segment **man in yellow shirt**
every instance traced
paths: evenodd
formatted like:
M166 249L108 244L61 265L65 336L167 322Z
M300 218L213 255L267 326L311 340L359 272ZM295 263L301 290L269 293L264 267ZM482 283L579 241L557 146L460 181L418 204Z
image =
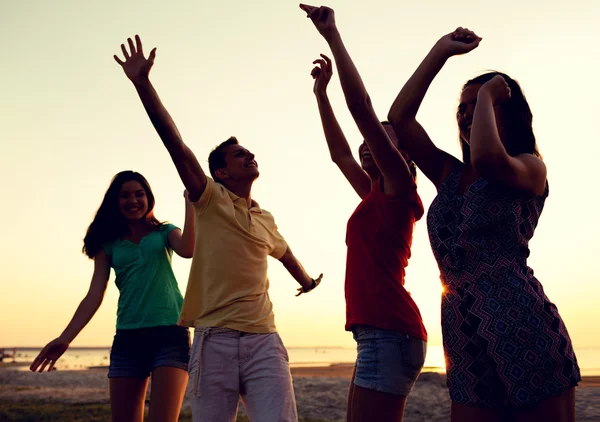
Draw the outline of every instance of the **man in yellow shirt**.
M287 354L275 326L272 305L268 295L267 260L268 255L278 259L301 286L298 294L309 292L319 284L322 274L316 281L308 275L278 231L272 215L251 199L251 188L259 173L255 156L232 137L218 146L209 156L209 168L212 178L206 177L194 154L183 141L173 121L160 100L149 79L149 72L155 59L155 49L145 59L140 38L136 36L136 44L128 38L130 52L122 45L125 62L115 57L135 87L149 116L171 157L195 207L196 240L189 280L179 324L186 326L195 326L195 333L189 365L194 394L192 403L193 419L197 421L235 421L240 395L251 421L297 421L297 413Z

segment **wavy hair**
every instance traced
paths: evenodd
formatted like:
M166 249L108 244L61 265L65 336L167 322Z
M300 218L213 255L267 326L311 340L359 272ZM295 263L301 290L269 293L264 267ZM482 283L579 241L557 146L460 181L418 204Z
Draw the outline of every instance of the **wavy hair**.
M149 228L155 229L163 224L155 218L153 211L155 203L155 199L149 184L147 180L138 172L127 170L119 173L114 176L105 194L101 204L92 222L88 228L84 240L82 252L90 258L94 258L99 251L101 251L105 243L113 241L125 235L129 232L128 221L120 212L118 206L120 190L125 182L132 181L136 181L140 183L145 191L148 199L148 209L146 213L142 218Z

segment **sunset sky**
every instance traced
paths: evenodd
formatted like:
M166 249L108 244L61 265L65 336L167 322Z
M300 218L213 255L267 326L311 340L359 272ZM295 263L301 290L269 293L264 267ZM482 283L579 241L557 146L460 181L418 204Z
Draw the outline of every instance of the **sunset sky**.
M42 346L62 332L88 288L94 264L81 253L82 238L114 174L127 168L141 172L149 181L156 197L156 216L183 227L183 186L133 87L112 57L129 36L141 35L146 52L157 46L157 58L150 77L186 140L208 172L207 155L214 146L233 135L256 155L261 175L253 189L253 198L273 214L283 235L311 275L325 274L317 291L295 298L296 283L277 260L270 260L269 276L278 330L287 346L353 346L352 336L344 330L345 225L360 200L329 158L312 89L312 61L330 50L294 0L269 0L88 2L73 1L0 1L0 78L1 88L0 220L4 224L0 246L0 346ZM371 0L333 0L326 4L335 9L338 26L382 120L399 90L438 38L459 26L468 27L484 38L478 49L468 55L452 58L432 85L418 118L440 148L460 157L455 114L462 83L489 68L503 71L520 81L534 114L534 128L548 171L550 195L531 245L530 263L550 299L557 304L576 348L599 347L600 237L596 192L600 136L600 28L600 2L592 0L474 2ZM441 343L439 270L430 250L424 217L416 226L406 285L420 308L433 346ZM72 345L109 346L114 335L118 292L112 275L103 306ZM330 98L354 152L362 139L345 105L336 74L329 85ZM190 261L174 256L173 264L181 291L185 291ZM426 209L435 195L434 186L421 174L417 183Z

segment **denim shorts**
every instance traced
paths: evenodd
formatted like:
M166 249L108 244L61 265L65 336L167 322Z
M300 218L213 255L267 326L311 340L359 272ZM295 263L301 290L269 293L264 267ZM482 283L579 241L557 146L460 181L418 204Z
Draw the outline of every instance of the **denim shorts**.
M425 341L396 331L381 329L375 327L363 325L358 325L353 328L353 334L357 344L357 358L355 366L355 373L354 384L360 387L387 393L406 396L410 393L419 374L424 364L427 345Z
M187 371L190 351L190 338L188 328L172 325L135 329L117 329L110 354L109 378L121 377L142 378L147 378L156 367L176 367Z

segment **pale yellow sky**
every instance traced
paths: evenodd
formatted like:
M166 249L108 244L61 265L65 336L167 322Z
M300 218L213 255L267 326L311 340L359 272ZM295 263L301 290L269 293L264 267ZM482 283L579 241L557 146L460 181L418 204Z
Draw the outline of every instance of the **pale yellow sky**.
M152 79L185 139L204 165L211 148L233 134L256 155L262 175L254 186L254 198L274 215L282 232L311 275L326 274L321 287L310 295L294 298L296 284L277 261L270 261L271 296L280 333L288 346L330 345L353 346L351 335L344 332L345 223L359 201L328 156L312 91L311 62L328 48L293 0L200 2L182 1L172 4L157 1L101 2L58 1L0 2L0 77L1 89L0 219L4 224L0 249L0 346L40 346L60 334L88 289L93 264L80 253L82 239L113 174L125 169L138 170L148 178L157 199L157 218L183 225L183 187L134 90L112 57L127 37L139 32L147 50L158 47ZM487 69L503 70L521 82L534 114L534 128L549 171L550 195L531 246L530 263L549 297L556 303L577 348L599 347L597 301L600 296L598 257L600 236L595 185L599 148L600 70L600 4L595 1L481 1L475 4L442 1L404 2L380 0L364 1L336 0L326 3L335 9L338 25L382 119L400 88L436 40L459 26L468 26L484 38L479 48L467 56L452 59L433 84L418 117L438 146L459 156L454 115L460 88L467 79ZM433 344L441 344L439 272L430 250L424 219L417 223L406 285L420 307ZM112 280L100 312L74 342L74 346L111 345L118 293ZM362 140L345 106L336 75L328 89L341 124L355 151ZM185 288L190 262L174 256L173 264L182 292ZM421 175L418 187L426 209L436 193L432 184Z

